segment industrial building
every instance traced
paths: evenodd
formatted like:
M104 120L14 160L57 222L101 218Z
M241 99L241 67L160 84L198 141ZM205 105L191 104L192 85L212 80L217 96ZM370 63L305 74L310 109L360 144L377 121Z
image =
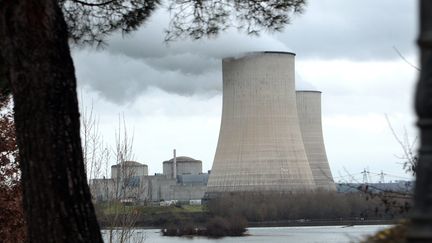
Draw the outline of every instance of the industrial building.
M325 190L336 190L327 161L322 134L320 100L316 93L295 92L295 54L287 52L257 52L234 58L226 58L222 60L223 80L223 102L221 124L218 143L213 165L207 188L209 195L221 192L249 191L266 192L287 192L312 191L321 188Z
M111 166L111 178L95 179L90 180L90 187L93 197L96 202L101 202L111 200L117 200L125 202L150 202L170 201L174 200L187 202L192 200L201 200L205 194L208 177L208 173L202 173L202 162L189 157L182 156L168 160L163 162L163 174L148 175L148 166L134 161L125 161L116 165Z

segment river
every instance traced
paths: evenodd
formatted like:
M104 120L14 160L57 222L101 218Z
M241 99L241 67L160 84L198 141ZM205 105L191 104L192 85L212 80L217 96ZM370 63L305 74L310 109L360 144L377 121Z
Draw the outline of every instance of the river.
M139 243L143 242L148 243L216 243L256 243L260 242L279 243L320 243L324 242L335 243L341 243L358 242L366 236L374 233L380 230L391 226L385 225L364 225L360 226L352 226L348 227L340 226L327 226L295 227L272 227L248 228L248 235L243 237L225 237L217 239L212 239L204 237L168 237L160 235L160 230L156 229L135 229L132 238L134 239L128 242L132 243ZM105 242L107 242L108 236L107 231L102 231Z

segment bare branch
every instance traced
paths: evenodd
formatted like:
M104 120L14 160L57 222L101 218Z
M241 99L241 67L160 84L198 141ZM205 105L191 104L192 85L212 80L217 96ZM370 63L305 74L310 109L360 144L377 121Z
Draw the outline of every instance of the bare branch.
M414 138L412 142L411 143L405 127L404 130L404 138L403 140L398 136L390 122L388 115L386 113L385 117L389 127L393 135L393 136L398 143L402 149L404 155L398 158L400 158L404 160L403 165L404 169L408 172L410 172L415 175L417 164L418 157L416 153L414 152L413 152L417 141L417 137Z
M421 71L421 69L410 62L406 59L404 55L402 55L400 51L394 46L393 47L393 48L395 51L403 61L404 61L409 65L418 71Z
M112 3L116 0L111 0L106 2L96 3L91 3L78 0L70 0L72 1L86 6L97 7L107 5Z

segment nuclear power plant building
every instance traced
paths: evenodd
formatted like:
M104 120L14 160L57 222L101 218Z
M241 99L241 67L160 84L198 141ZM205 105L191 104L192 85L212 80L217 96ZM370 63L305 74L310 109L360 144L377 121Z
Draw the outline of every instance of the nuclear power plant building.
M112 166L112 178L91 180L91 187L95 200L103 201L115 198L131 199L136 201L153 202L172 200L188 201L198 200L206 196L211 197L223 192L274 192L283 193L306 192L319 190L336 191L336 186L333 180L326 154L323 135L321 111L321 91L295 91L295 54L288 52L255 52L239 57L222 59L223 83L223 98L221 122L218 142L211 172L202 174L202 161L183 156L177 157L174 149L174 157L163 162L163 173L149 176L147 166L136 162L128 161ZM127 193L119 193L123 187L132 189Z
M116 200L124 202L141 202L146 203L177 200L175 201L187 202L194 200L201 200L206 192L206 187L208 179L208 174L202 172L202 161L185 156L175 157L177 163L174 163L174 158L163 162L163 174L157 173L153 175L148 175L148 165L132 161L124 161L118 164L111 166L111 178L95 179L90 180L90 189L92 193L94 201L100 202Z
M222 63L223 75L223 101L221 125L218 143L213 165L207 187L208 193L243 191L257 191L261 192L270 191L285 192L308 191L315 190L316 186L311 168L308 161L302 137L296 103L296 97L294 71L294 60L295 54L286 52L261 52L259 53L252 53L239 58L225 58Z

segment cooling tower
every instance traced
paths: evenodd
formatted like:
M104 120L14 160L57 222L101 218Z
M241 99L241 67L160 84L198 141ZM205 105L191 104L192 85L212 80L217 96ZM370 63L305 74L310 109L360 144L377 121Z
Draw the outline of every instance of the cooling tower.
M297 108L301 132L306 153L309 163L317 188L331 191L335 191L336 189L329 166L326 154L322 130L321 107L321 91L296 91Z
M295 54L283 52L262 52L260 53L252 53L240 58L229 58L223 59L223 104L221 125L218 143L213 165L208 184L208 193L243 191L268 191L289 192L311 190L315 190L315 185L302 140L297 112L294 76L294 60Z

